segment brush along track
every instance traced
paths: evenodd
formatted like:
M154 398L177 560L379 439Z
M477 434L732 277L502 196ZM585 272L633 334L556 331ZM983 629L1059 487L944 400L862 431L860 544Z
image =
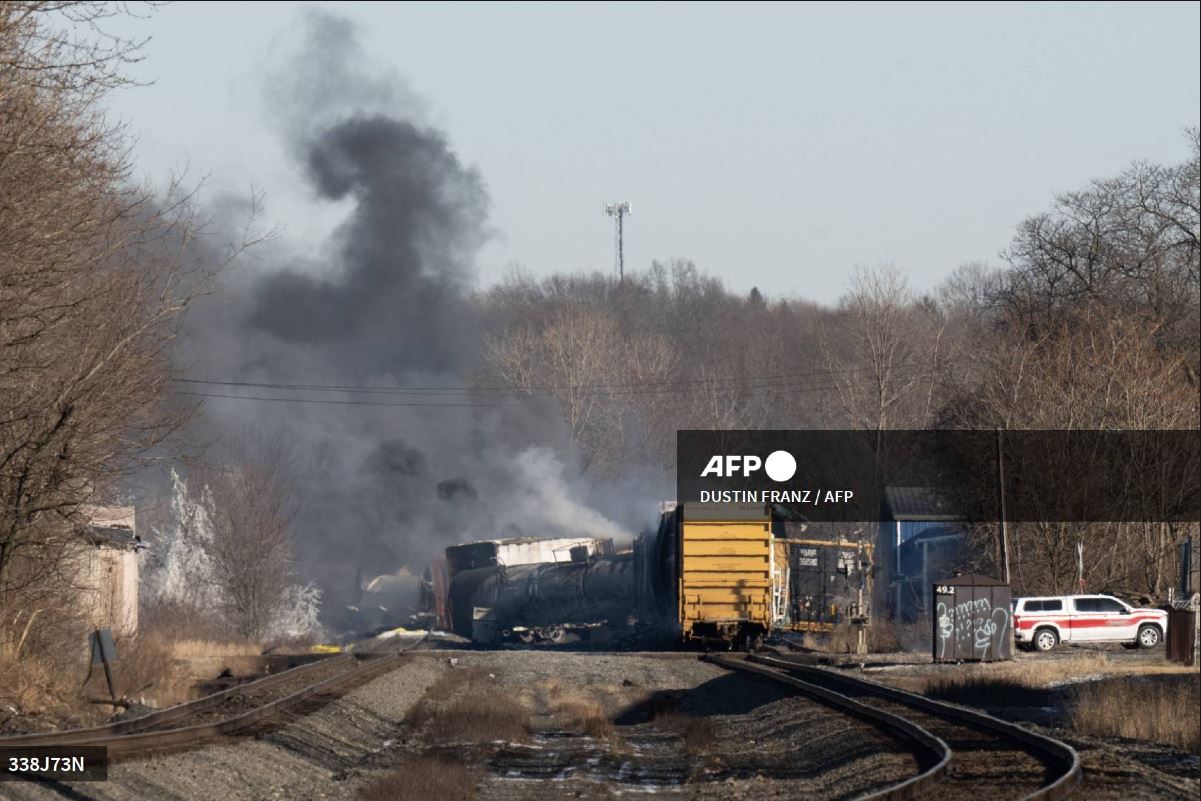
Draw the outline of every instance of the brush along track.
M1028 801L1059 801L1069 796L1082 778L1078 754L1069 745L977 711L938 701L828 669L802 665L771 657L753 656L739 665L730 665L728 657L718 663L759 671L765 668L778 677L802 684L820 691L831 692L897 718L902 718L943 742L950 750L950 759L944 770L908 787L900 785L874 797L882 798L910 798L917 794L934 799L958 799L974 797L1021 799Z
M71 745L105 746L110 760L146 753L191 747L247 731L318 696L336 694L375 678L399 666L400 652L387 655L362 658L346 654L321 660L145 716L94 728L26 735L0 740L0 746L24 747L29 746L49 747Z

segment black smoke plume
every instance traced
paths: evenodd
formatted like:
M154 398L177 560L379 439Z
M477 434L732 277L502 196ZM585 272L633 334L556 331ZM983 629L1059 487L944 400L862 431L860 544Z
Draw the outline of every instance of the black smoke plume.
M297 252L286 235L262 249L190 316L184 350L186 374L211 380L331 386L420 387L465 385L475 373L482 344L481 315L471 299L474 260L487 237L488 195L479 173L463 164L442 133L422 123L420 105L395 77L380 80L367 68L349 23L324 13L309 13L299 60L282 69L271 85L273 115L281 122L285 144L320 202L349 204L349 214L316 253ZM215 390L211 384L204 392L302 400L297 402L209 398L199 422L207 438L229 438L248 428L283 432L304 465L304 512L299 526L298 547L302 571L322 584L329 610L354 597L356 571L369 578L407 565L418 571L448 543L503 534L621 536L630 531L586 506L588 489L573 479L570 442L556 409L539 403L474 406L464 394L324 392L238 387Z

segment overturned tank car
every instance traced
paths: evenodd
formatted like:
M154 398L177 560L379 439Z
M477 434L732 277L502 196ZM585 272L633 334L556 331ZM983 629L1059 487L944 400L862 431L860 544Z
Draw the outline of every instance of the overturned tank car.
M490 643L513 638L526 642L538 640L560 641L571 631L581 632L605 625L625 625L630 614L634 584L633 555L621 555L590 561L488 567L460 572L454 578L451 589L451 607L455 632L481 643Z
M572 634L595 643L613 636L644 635L657 624L666 605L655 599L663 594L663 554L657 552L657 532L641 536L631 547L619 552L609 539L575 538L490 540L447 547L446 552L447 579L445 603L452 631L482 644L511 640L559 642Z

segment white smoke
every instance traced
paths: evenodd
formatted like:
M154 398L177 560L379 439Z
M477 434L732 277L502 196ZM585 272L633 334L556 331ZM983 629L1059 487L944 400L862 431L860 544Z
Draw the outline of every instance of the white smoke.
M575 497L573 490L566 479L567 466L551 448L535 446L520 451L512 460L514 475L513 486L520 488L507 504L501 503L499 517L503 528L513 528L628 541L632 539L632 533Z

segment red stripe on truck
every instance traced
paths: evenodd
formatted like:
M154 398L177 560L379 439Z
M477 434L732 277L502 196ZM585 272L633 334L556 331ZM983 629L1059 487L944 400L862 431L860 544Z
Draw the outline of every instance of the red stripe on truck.
M1082 629L1099 627L1133 625L1139 624L1150 621L1159 622L1161 618L1155 615L1142 615L1128 618L1124 617L1100 618L1040 618L1014 617L1014 625L1017 630L1027 630L1043 624L1052 624L1067 629Z

